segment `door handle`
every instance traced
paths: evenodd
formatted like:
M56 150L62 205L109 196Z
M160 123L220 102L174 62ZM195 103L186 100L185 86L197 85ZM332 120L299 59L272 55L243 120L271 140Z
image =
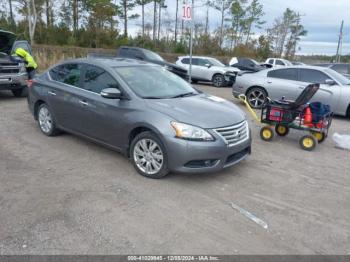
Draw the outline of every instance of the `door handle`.
M79 103L84 106L88 106L89 105L86 101L80 100L79 99Z
M48 94L54 96L56 96L56 93L53 91L48 91Z
M268 80L267 83L270 84L273 82Z

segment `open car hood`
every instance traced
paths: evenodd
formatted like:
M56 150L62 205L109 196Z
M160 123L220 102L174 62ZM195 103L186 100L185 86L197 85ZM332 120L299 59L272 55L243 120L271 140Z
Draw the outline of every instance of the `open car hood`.
M4 53L8 55L10 55L11 51L12 51L12 47L16 39L16 35L14 33L6 31L0 30L0 53Z

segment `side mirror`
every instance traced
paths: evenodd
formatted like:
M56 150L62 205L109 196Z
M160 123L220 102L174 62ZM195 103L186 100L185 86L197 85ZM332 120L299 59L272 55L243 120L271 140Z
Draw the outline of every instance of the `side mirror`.
M103 98L112 99L120 99L122 98L122 94L119 89L113 88L105 88L107 89L103 89L100 94Z
M209 68L211 67L211 64L205 64L206 67Z
M330 85L331 86L336 84L336 82L335 81L331 79L327 79L325 82L325 84Z

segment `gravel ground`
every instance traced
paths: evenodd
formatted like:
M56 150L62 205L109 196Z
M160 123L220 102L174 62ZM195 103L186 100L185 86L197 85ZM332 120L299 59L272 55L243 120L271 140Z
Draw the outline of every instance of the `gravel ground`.
M349 152L335 148L330 138L312 152L300 150L298 142L301 133L292 131L287 138L277 138L270 144L259 139L259 125L251 120L253 135L253 154L238 165L218 173L190 175L182 174L172 174L161 180L147 179L137 174L128 160L122 155L74 136L67 134L52 138L42 135L27 108L26 99L13 98L8 92L0 92L0 254L305 254L350 254L350 211L349 207L350 191ZM207 85L200 85L200 89L239 104L232 96L229 88L217 89ZM349 133L350 119L335 118L331 132ZM231 203L250 212L266 223L265 229L232 207Z

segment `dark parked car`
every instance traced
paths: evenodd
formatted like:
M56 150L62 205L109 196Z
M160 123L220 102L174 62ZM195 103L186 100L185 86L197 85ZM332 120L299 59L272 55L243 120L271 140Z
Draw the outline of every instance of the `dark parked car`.
M189 83L160 66L131 59L78 59L65 62L54 66L36 78L29 89L28 104L44 135L52 136L62 130L79 135L119 151L129 156L134 166L139 173L147 177L158 178L165 176L169 171L186 172L204 172L217 171L235 164L247 157L250 152L251 144L250 131L244 113L232 103L223 99L197 91Z
M134 47L122 46L117 51L117 57L130 58L144 61L160 65L164 67L169 71L185 79L189 78L188 77L188 74L187 69L172 63L170 63L164 60L161 56L156 53L146 49Z
M345 76L350 79L350 63L322 63L320 64L316 64L316 66L318 66L327 67L332 69Z
M26 87L27 73L22 59L16 59L10 55L18 48L23 48L31 54L32 52L30 45L27 41L16 41L16 35L11 32L5 31L0 30L0 90L11 90L14 96L19 97L26 94L27 89Z
M266 68L262 66L259 63L252 59L248 58L239 58L233 57L230 61L229 65L233 67L235 67L243 71L253 72L257 72L262 70Z

